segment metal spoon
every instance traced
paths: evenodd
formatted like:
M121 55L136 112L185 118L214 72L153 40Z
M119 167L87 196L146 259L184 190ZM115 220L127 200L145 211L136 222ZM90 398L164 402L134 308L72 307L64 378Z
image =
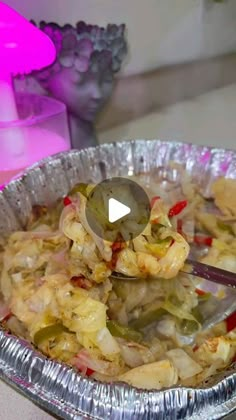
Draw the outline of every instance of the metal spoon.
M211 266L189 259L188 258L181 272L193 275L204 279L227 287L226 292L227 292L224 298L220 299L213 295L211 297L207 302L202 303L200 310L203 318L202 331L212 327L225 319L234 312L236 311L236 274L222 269ZM111 278L118 280L136 281L141 279L137 277L127 276L113 271ZM188 345L194 341L195 334L184 338ZM232 290L228 289L232 287Z
M229 271L205 264L190 259L186 259L186 263L180 272L196 276L204 279L210 281L229 287L236 288L236 274ZM134 281L139 279L139 277L129 276L122 274L113 271L111 277L115 279L126 280Z

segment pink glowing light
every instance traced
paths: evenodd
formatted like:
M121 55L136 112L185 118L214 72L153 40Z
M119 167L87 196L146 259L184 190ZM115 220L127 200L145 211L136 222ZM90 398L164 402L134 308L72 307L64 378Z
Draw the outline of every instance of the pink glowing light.
M8 182L16 176L20 176L24 171L25 168L46 157L64 151L69 150L69 145L67 140L61 136L53 132L48 131L48 130L36 127L28 127L24 129L24 152L19 156L13 159L9 158L9 153L2 148L0 155L0 191L5 185L1 185Z
M56 57L56 51L53 43L47 35L7 5L1 2L0 3L0 62L5 72L13 74L27 74L34 70L38 70L52 64Z
M49 37L19 14L1 1L0 4L0 96L1 100L0 105L0 121L10 121L18 119L17 108L16 108L14 92L12 84L12 75L21 74L26 74L34 70L40 69L51 64L56 59L56 51L54 45ZM20 132L18 132L18 148L22 142ZM15 143L17 148L17 140Z
M66 148L65 143L61 144L64 140L49 135L44 135L39 130L35 132L25 129L21 127L17 127L15 123L19 121L12 80L12 76L19 74L27 74L35 70L39 70L52 64L56 57L56 50L54 45L50 38L43 32L7 5L0 1L0 130L2 130L0 134L0 171L9 175L5 177L9 179L10 175L31 163L37 159L45 156L47 149L49 155ZM1 173L0 176L0 185L5 179L1 181Z

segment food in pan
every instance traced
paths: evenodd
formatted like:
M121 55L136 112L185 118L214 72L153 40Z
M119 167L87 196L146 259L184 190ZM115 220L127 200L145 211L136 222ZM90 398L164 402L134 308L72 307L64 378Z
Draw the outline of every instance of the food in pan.
M52 207L40 205L34 207L25 230L12 233L2 247L0 256L1 288L2 299L0 307L0 318L4 326L17 335L26 339L47 356L72 365L82 373L102 381L122 381L140 388L159 389L177 384L196 386L210 376L226 367L234 360L236 348L236 319L232 316L209 330L202 331L204 307L214 299L220 299L201 289L200 280L181 272L191 246L203 251L199 258L208 264L218 266L236 273L236 180L218 179L212 184L212 200L204 199L196 183L178 166L179 175L178 182L161 182L155 173L142 175L134 179L145 187L150 197L151 217L141 235L126 242L122 240L122 232L112 232L113 237L111 241L104 240L93 233L86 220L85 209L87 197L93 186L79 183L63 198ZM121 273L141 277L137 282L110 279L113 270Z

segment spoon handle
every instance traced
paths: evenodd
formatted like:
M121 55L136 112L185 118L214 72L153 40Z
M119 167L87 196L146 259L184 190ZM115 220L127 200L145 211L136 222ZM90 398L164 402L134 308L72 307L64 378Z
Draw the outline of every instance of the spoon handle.
M182 268L180 272L193 275L204 279L210 281L220 284L224 286L229 287L236 289L236 274L216 267L205 264L189 259L187 259L185 264L183 268ZM115 272L113 272L111 277L118 280L127 280L134 281L139 279L138 277L134 277Z
M236 273L229 272L229 271L205 264L201 263L200 262L188 259L185 266L184 267L181 271L189 274L197 276L216 283L221 284L228 287L236 288Z

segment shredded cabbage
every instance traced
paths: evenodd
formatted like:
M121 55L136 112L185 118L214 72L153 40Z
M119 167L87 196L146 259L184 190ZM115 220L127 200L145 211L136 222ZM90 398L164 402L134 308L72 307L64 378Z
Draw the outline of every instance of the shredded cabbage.
M70 193L69 205L63 206L63 200L59 200L54 207L34 206L25 230L12 233L0 249L0 316L2 323L14 333L30 341L45 354L74 366L83 374L91 374L94 378L110 381L123 381L140 388L157 389L177 384L196 385L213 373L228 366L235 356L236 348L235 331L229 333L220 325L205 332L201 331L202 307L207 314L208 301L205 296L204 306L199 304L204 298L196 292L197 282L192 276L182 274L181 270L189 252L189 242L194 242L195 234L212 235L211 248L201 261L236 272L236 225L234 199L236 193L234 180L216 181L212 188L215 203L211 214L209 207L188 174L176 164L172 165L179 174L178 182L160 184L160 178L150 174L142 175L138 182L144 182L151 197L159 195L153 202L150 219L140 236L120 244L117 238L125 238L126 230L143 222L139 205L135 210L135 218L124 225L120 232L116 229L111 230L110 241L106 241L94 234L87 221L85 211L87 196L94 186L85 184L75 186ZM136 283L109 279L113 270L121 273L141 277ZM188 200L188 204L178 216L168 216L170 209L181 200ZM121 195L127 201L132 193L122 188ZM99 218L105 218L101 202ZM223 192L229 187L232 196Z

